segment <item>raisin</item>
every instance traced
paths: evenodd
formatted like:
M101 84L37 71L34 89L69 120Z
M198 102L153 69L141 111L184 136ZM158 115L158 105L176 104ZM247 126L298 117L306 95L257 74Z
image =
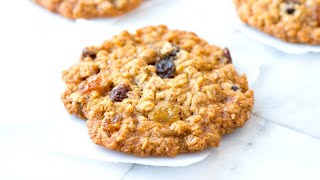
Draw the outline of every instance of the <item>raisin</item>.
M239 87L235 85L234 85L230 88L234 91L240 90L239 89Z
M166 58L161 60L155 64L156 70L156 74L162 78L172 78L174 74L175 70L175 66L173 62L169 59Z
M294 14L295 10L295 7L293 7L297 4L300 5L301 3L297 0L286 0L286 2L287 6L285 12L286 10L286 13L291 15Z
M179 120L180 120L179 109L175 106L172 104L167 102L163 102L163 103L158 104L149 115L148 118L153 121L160 123L166 124L170 124Z
M80 84L79 85L79 90L81 94L89 94L93 91L96 91L101 92L103 90L103 86L101 84L101 78L99 77L95 78L94 78Z
M176 59L177 53L181 50L179 48L175 48L175 49L166 55L163 59L168 59L172 61L174 61Z
M295 4L300 4L298 5L302 4L298 1L300 0L286 0L287 5L288 4L292 3Z
M227 58L227 62L225 63L229 64L232 64L232 60L230 52L228 48L225 48L223 51L224 57Z
M126 98L128 97L127 94L131 89L130 88L127 84L121 84L119 85L112 89L112 90L110 94L110 99L114 102L121 102Z
M287 14L293 14L295 11L294 7L287 7L286 10Z
M95 59L96 57L96 52L92 50L90 50L87 48L85 48L82 52L82 59L87 58L85 57L90 57L91 59Z

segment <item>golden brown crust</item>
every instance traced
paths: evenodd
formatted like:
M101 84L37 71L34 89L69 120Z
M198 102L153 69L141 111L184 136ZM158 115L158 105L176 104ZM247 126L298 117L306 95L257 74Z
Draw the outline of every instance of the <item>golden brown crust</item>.
M238 14L243 22L264 32L271 35L288 42L295 43L301 43L317 45L320 44L320 0L234 0Z
M238 127L242 127L249 118L253 103L253 91L248 89L248 83L245 75L239 76L231 63L230 55L223 50L206 42L193 33L175 30L170 30L165 26L150 26L137 30L134 35L126 31L106 41L100 46L86 48L83 52L81 61L63 73L63 79L68 87L61 97L69 113L88 119L87 124L91 138L96 144L115 150L140 156L174 156L180 153L200 151L210 146L218 146L222 135L233 131ZM163 77L156 65L165 59L173 63L175 68L170 77Z
M82 18L90 18L105 17L109 17L118 16L130 11L137 7L141 4L142 0L32 0L42 6L51 11L56 12L66 17L71 19Z

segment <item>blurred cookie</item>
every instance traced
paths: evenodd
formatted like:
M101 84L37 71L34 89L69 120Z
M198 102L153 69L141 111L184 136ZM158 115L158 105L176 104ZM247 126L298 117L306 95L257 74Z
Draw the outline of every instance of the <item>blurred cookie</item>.
M320 44L320 0L234 0L238 14L242 20L249 25L271 35L288 42L295 43L300 43L311 44L315 45Z
M90 18L105 17L109 17L118 16L128 12L135 8L141 4L142 0L32 0L42 6L51 11L56 12L68 18L74 19L79 18Z
M66 109L72 114L88 119L87 124L91 138L96 144L115 150L140 156L174 156L180 153L185 153L199 151L211 146L218 146L222 135L233 131L238 127L242 127L249 118L253 105L253 91L248 88L247 80L245 75L239 75L234 68L229 50L210 45L195 34L190 32L175 30L170 30L165 26L150 26L138 30L133 34L125 31L100 45L87 48L83 51L81 61L63 73L63 79L66 83L67 88L62 97Z

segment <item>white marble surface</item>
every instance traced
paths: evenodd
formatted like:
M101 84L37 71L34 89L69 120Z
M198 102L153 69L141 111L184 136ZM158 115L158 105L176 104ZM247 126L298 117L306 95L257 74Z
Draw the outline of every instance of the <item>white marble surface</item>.
M77 61L72 58L78 55L62 54L60 59L58 55L61 48L77 47L78 42L71 38L61 38L65 30L73 28L77 25L73 22L47 12L26 0L12 0L4 2L0 7L1 28L0 39L1 56L0 75L1 112L0 125L0 179L150 179L319 179L320 145L320 86L319 82L320 72L320 54L289 55L250 39L241 33L233 30L233 23L232 8L229 1L213 0L201 0L197 1L185 0L150 0L137 10L125 16L113 19L103 19L91 21L96 25L91 29L93 33L100 31L96 27L109 28L133 29L146 25L163 23L173 28L184 29L194 31L211 43L229 47L236 62L243 60L263 60L266 64L262 67L259 79L251 86L255 91L255 107L253 112L254 116L243 128L234 133L223 138L221 145L204 161L185 167L174 168L145 166L132 164L110 163L73 156L65 156L49 154L50 141L48 141L48 132L55 131L59 134L59 129L54 129L54 124L58 117L55 112L62 106L56 92L60 87L56 82L60 81L60 71ZM82 38L90 40L90 33Z

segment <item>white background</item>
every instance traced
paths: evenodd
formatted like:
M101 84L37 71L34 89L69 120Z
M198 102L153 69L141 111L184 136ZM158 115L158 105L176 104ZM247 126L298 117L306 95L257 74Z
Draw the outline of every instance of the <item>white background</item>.
M26 0L1 1L0 12L0 53L1 64L0 69L0 116L0 179L140 179L288 179L319 179L320 157L320 54L289 55L254 41L234 29L234 12L230 1L212 0L148 0L137 10L119 18L94 20L87 27L48 12ZM195 32L212 44L229 47L235 62L250 61L254 63L259 60L265 61L258 79L251 87L255 90L255 106L252 119L240 130L223 138L221 145L204 161L185 167L176 168L147 166L132 164L110 163L77 156L56 154L51 152L52 144L50 137L61 132L56 122L64 118L66 122L71 118L67 115L63 116L59 114L63 108L59 94L63 88L63 84L60 80L62 70L77 62L81 49L84 43L88 42L103 30L114 29L133 29L148 25L158 24L166 24L173 29L182 29Z

